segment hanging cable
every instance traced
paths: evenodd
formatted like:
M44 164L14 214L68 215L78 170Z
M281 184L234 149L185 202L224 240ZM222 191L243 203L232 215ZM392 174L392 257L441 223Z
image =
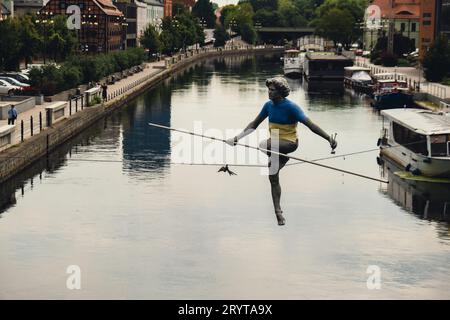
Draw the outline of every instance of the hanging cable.
M376 178L350 171L322 164L307 160L297 157L281 153L275 151L249 145L240 143L236 143L235 145L243 146L244 147L274 154L310 164L321 167L340 172L345 173L367 179L375 181L384 183L388 183L388 181ZM227 143L226 140L218 138L195 133L183 130L173 128L166 126L153 123L149 123L150 126L156 127L164 129L169 130L200 137L207 139L224 142Z

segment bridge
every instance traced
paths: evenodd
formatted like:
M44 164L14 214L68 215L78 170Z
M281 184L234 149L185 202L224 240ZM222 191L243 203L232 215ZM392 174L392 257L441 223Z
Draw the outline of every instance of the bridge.
M259 35L260 39L263 41L273 42L275 40L281 41L282 39L293 40L297 39L304 36L314 34L315 28L301 27L260 27L256 26L256 30Z
M302 27L298 28L294 27L256 27L257 32L278 33L301 33L305 35L312 34L313 34L315 30L314 28Z

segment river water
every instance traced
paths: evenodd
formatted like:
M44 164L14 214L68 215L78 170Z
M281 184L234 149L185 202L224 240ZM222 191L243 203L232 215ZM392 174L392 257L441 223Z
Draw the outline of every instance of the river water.
M87 299L361 299L419 298L450 299L450 249L449 216L450 188L444 185L414 185L395 180L391 166L378 167L376 151L325 160L321 163L379 178L389 178L389 185L306 164L289 165L281 171L282 203L287 225L279 227L273 212L268 179L264 172L266 158L257 152L200 139L188 140L180 134L149 126L148 121L220 137L230 137L232 130L242 128L257 115L267 98L265 78L283 73L279 56L229 58L202 62L166 81L100 122L1 186L0 211L0 298ZM289 98L299 104L313 121L329 132L337 132L338 147L336 155L375 148L383 120L371 108L365 98L348 92L344 95L309 95L300 80L289 80L292 91ZM300 125L300 147L293 155L307 159L331 157L328 143ZM230 166L237 175L218 173L219 165L186 165L181 162L253 164L250 166ZM255 145L265 137L267 121L245 142Z

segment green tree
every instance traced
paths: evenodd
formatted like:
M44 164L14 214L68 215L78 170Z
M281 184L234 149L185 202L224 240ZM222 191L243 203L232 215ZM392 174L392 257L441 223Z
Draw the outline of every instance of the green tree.
M235 15L237 10L237 6L235 5L227 5L223 7L222 8L220 12L220 21L222 25L225 25L225 21L229 21L230 20L229 15L233 16Z
M35 27L40 37L40 50L42 55L49 56L49 54L53 57L55 61L62 61L76 52L78 45L78 41L76 33L74 30L68 30L66 23L66 17L62 15L57 15L50 20L45 24L35 22Z
M34 23L34 17L30 15L26 15L19 18L19 22L20 26L19 31L19 37L18 41L20 45L19 55L21 59L23 59L25 63L25 68L31 62L33 57L39 52L39 48L40 38Z
M293 0L293 2L294 6L298 9L302 16L309 22L313 21L317 16L317 9L323 4L325 0Z
M345 29L347 33L347 40L346 44L350 44L354 42L361 37L362 33L362 29L360 27L360 23L362 23L364 19L365 10L369 4L369 0L326 0L323 4L318 7L316 11L316 16L315 20L311 21L310 25L317 27L322 25L327 24L326 19L333 18L333 21L340 25L341 29L343 24L338 20L338 16L334 18L328 13L334 9L338 9L348 14L352 17L351 20L345 22L347 25ZM343 17L342 12L340 17ZM351 27L350 29L347 27Z
M19 66L20 58L21 44L16 40L19 39L19 25L17 19L8 19L0 21L0 70L17 70Z
M175 2L172 3L172 16L174 17L177 15L184 14L188 12L188 11L184 3L175 1Z
M307 25L307 21L302 15L299 9L297 8L292 0L279 0L278 11L277 10L280 21L277 23L281 26L292 27L304 27Z
M446 76L450 76L450 45L448 40L445 36L441 36L436 39L430 47L424 58L423 63L424 70L426 79L429 81L438 82L442 81Z
M255 43L257 35L255 30L252 24L250 24L246 23L241 26L241 35L242 39L248 43L253 44Z
M278 9L278 0L249 0L248 2L250 3L252 7L255 12L261 9L265 8L270 10L275 11ZM241 1L239 3L245 3L248 1Z
M403 54L409 53L414 50L415 46L414 45L413 40L398 33L394 34L394 54L395 58L402 57ZM389 61L391 55L386 55L388 44L388 40L387 36L383 36L378 39L376 44L372 52L371 57L371 61L378 62L383 62L379 60L382 56L385 57L387 56Z
M215 40L214 43L214 47L223 47L229 38L228 34L225 28L221 25L216 25L216 27L214 31L214 36Z
M162 31L160 35L160 39L162 44L162 52L165 54L170 54L180 48L180 44L181 42L180 37L181 37L178 30L175 26L175 21L170 17L164 17L162 21Z
M352 15L348 11L339 9L337 8L333 8L328 11L322 16L318 22L316 29L317 34L321 36L332 40L336 43L341 43L345 46L348 46L352 41L352 31L355 21Z
M282 20L278 11L274 11L268 8L262 8L255 12L253 19L255 22L259 22L262 26L281 26L281 24Z
M237 5L233 10L228 13L225 19L224 23L226 28L230 28L232 21L236 25L231 29L241 35L243 40L250 43L254 43L256 38L256 32L253 25L254 12L252 6L249 2L242 2Z
M160 53L162 49L162 44L160 40L159 35L154 25L148 24L140 40L141 45L145 48L149 50L149 54L156 53Z
M213 5L210 0L198 0L195 4L192 9L192 13L193 15L201 20L203 18L206 23L208 28L213 28L215 24L215 22L216 16L215 18L214 12Z

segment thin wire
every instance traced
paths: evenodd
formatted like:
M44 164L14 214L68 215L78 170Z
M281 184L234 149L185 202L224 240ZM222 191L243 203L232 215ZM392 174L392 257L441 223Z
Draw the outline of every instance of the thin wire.
M376 178L350 171L322 164L307 160L297 157L285 154L271 150L240 143L236 143L235 145L244 146L244 147L270 153L300 161L332 170L348 174L375 181L384 183L388 183L388 181ZM157 124L149 123L150 126L158 127L163 129L175 131L212 140L219 141L226 143L226 140L194 133Z
M355 152L345 154L341 155L329 156L331 157L318 158L310 161L319 161L337 158L350 156L359 154L372 152L376 151L380 151L380 148L375 148L371 149ZM405 146L426 142L426 140L422 140L418 141L405 144L393 146L389 146L382 148L385 149L397 148L400 147ZM296 165L304 163L305 162L295 162L297 163L286 164L286 166L289 166Z

